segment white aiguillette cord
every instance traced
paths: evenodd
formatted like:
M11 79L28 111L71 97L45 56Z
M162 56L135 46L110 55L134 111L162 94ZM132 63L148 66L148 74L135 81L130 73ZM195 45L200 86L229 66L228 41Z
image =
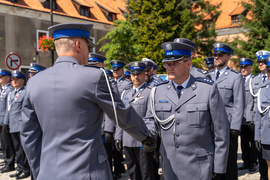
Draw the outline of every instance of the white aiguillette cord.
M173 114L166 119L164 120L160 120L157 116L156 114L154 104L155 106L154 94L155 96L156 87L153 87L151 91L151 107L152 113L157 122L161 125L160 126L163 130L167 130L171 128L171 127L174 123L175 122L174 118L174 114ZM169 126L165 128L164 126L168 123L171 122Z
M107 75L106 71L102 68L99 68L103 71L106 81L108 87L112 102L114 114L115 115L116 127L118 127L118 118L116 109L114 100L110 86L110 85Z

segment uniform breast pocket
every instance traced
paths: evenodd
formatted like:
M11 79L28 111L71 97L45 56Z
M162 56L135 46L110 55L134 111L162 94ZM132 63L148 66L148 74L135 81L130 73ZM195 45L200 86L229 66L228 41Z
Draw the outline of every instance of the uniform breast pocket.
M208 108L206 103L200 103L196 104L189 104L185 107L187 107L188 121L188 125L189 127L198 128L205 126L208 119L209 119L209 115Z
M166 119L167 118L171 115L172 107L172 105L168 103L159 103L155 104L155 110L157 114L158 117L162 120Z
M223 91L223 94L225 98L229 98L232 97L233 93L233 84L224 84L224 85L220 87L220 91Z

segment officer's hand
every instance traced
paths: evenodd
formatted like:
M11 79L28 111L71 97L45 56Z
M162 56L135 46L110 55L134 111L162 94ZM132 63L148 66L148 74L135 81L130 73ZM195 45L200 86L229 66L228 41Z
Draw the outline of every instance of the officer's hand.
M147 153L155 151L156 147L156 139L151 133L151 136L147 136L147 137L143 142L142 140L143 147L145 152Z
M255 145L258 151L260 152L261 150L261 141L255 141Z
M115 147L120 153L122 150L122 141L120 140L115 140Z
M238 138L239 134L240 136L240 131L232 129L231 128L230 133L231 137L236 138Z
M9 133L9 125L4 125L2 129L4 133Z
M212 179L215 180L213 179L220 180L225 179L225 174L215 173L213 173Z
M109 132L104 131L106 132L104 132L105 139L105 143L112 143L113 141L113 133Z
M247 125L250 130L254 130L255 124L254 126L254 122L247 122Z

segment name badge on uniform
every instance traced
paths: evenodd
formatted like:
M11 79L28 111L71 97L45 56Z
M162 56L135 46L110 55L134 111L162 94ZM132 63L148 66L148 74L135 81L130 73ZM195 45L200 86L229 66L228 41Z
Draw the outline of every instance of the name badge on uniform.
M124 98L124 100L129 100L129 98Z
M159 100L159 103L168 103L168 101L164 100Z
M261 103L263 104L267 104L269 103L265 101L263 102Z

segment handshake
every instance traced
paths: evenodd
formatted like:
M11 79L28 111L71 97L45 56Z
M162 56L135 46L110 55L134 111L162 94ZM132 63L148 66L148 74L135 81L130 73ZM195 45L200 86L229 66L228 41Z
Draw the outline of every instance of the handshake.
M142 141L143 148L146 153L149 153L155 151L156 147L156 135L154 131L150 131L150 135L149 136L148 135L146 139ZM121 151L122 150L121 146L122 148L122 141L120 140L116 140L115 142L115 146L118 151Z

